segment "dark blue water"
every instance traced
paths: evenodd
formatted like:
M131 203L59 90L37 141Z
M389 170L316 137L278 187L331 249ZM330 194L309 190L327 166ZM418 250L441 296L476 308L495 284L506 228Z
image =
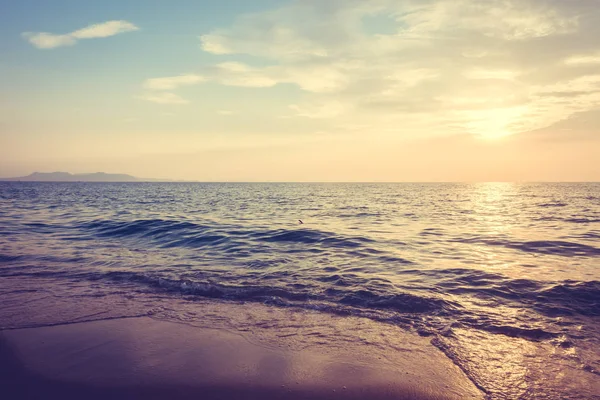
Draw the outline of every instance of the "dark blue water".
M600 184L205 184L19 183L0 183L0 327L9 328L107 318L106 310L96 313L94 306L76 316L52 312L60 304L113 304L111 317L133 314L152 315L185 320L190 318L178 304L208 301L264 304L285 310L312 310L340 316L358 316L401 327L427 337L492 398L592 398L600 392Z

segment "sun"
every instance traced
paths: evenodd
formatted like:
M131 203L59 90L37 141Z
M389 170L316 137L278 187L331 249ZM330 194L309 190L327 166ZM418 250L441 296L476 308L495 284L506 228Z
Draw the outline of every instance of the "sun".
M522 127L526 124L527 107L521 106L516 107L498 108L478 110L472 110L467 113L468 120L467 125L469 132L486 139L493 140L498 140L523 131Z

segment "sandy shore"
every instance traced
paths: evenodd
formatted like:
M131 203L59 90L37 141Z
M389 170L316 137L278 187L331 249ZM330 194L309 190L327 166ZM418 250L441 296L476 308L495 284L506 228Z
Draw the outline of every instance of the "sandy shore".
M350 346L342 351L322 351L315 349L296 351L265 347L251 342L245 337L223 330L201 328L142 317L98 321L38 328L0 331L0 392L7 394L6 399L336 399L463 399L482 397L469 380L440 353L414 349L414 354L403 354L383 360L360 346Z

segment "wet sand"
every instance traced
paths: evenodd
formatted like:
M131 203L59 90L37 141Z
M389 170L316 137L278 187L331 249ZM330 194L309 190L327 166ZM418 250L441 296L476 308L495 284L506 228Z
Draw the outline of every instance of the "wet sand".
M36 328L0 331L0 390L6 399L300 399L457 399L482 398L481 394L459 369L432 347L399 352L397 358L392 350L384 361L364 346L349 344L347 349L331 351L326 347L297 351L253 343L246 337L224 330L202 328L143 317L97 321Z

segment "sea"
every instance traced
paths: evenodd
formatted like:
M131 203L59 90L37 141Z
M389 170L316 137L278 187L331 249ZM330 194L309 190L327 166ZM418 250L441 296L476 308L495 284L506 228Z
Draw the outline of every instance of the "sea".
M270 341L283 340L276 332L305 332L299 327L291 329L289 313L310 313L395 326L423 337L460 368L488 399L600 399L600 183L79 183L4 182L0 184L0 330L144 315L191 324L226 324L229 329L259 330L248 318L203 313L208 304L231 304L247 311L260 306L274 311L260 329L273 331ZM314 339L334 344L340 340L360 340L360 329L340 336L324 328L297 334L296 343L307 347Z

